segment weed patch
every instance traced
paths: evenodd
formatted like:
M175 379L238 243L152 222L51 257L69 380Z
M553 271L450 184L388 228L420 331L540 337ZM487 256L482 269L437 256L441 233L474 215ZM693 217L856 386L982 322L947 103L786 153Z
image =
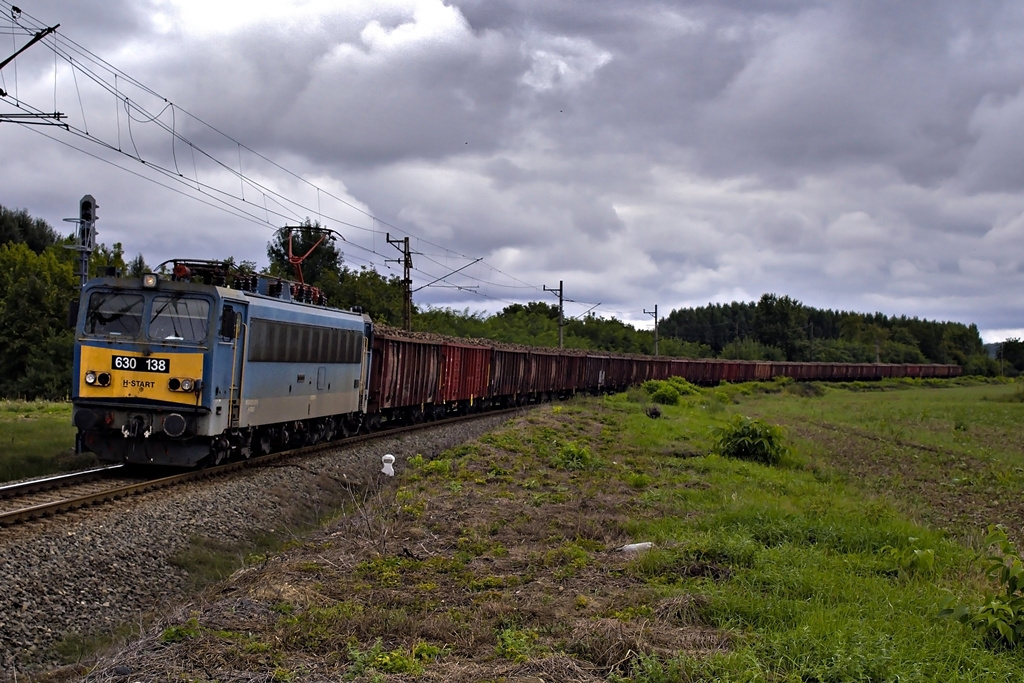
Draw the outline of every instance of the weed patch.
M736 415L729 424L716 430L719 452L724 456L771 465L778 464L786 453L787 449L783 442L783 434L780 428L760 420Z

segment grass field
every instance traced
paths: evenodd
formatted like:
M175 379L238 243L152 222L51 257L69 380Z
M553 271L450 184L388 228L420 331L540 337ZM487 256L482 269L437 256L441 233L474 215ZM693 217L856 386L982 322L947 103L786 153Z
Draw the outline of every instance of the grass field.
M91 457L74 455L74 429L70 422L70 403L32 402L2 400L0 404L0 482L55 473L88 466L96 461Z
M250 566L243 585L222 588L182 623L169 623L147 653L151 666L172 676L199 671L265 671L276 680L336 679L377 680L440 680L777 681L1024 681L1024 653L938 613L946 598L976 607L992 584L975 558L988 524L1003 523L1017 543L1024 527L1021 493L1024 458L1021 430L1024 409L1017 386L902 383L845 389L778 382L703 389L649 418L643 391L540 408L431 462L418 457L402 463L401 476L372 510L348 510L374 523L350 524L286 552L274 562ZM764 466L717 455L715 429L740 413L783 426L788 451L777 466ZM232 612L241 598L264 603L268 617L242 620ZM616 551L616 547L645 541L654 545L638 554Z

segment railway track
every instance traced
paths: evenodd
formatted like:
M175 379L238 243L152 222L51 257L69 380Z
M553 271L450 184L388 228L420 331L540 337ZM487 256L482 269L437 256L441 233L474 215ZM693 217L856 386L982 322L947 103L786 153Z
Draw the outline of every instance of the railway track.
M160 479L132 472L119 465L30 481L0 487L0 526L8 526L43 517L55 515L108 500L113 500L136 491L150 490L145 486L156 483Z
M112 465L93 469L48 477L10 484L0 485L0 501L20 496L62 488L66 486L94 481L102 478L111 473L123 470L124 465Z
M246 468L264 466L288 459L298 458L334 448L342 448L371 440L425 429L449 426L461 422L517 412L522 408L512 408L447 419L439 422L425 422L357 435L343 439L275 453L204 469L185 471L166 476L147 476L122 465L117 465L9 485L0 487L0 527L11 526L42 518L55 516L126 497L195 481L223 476Z

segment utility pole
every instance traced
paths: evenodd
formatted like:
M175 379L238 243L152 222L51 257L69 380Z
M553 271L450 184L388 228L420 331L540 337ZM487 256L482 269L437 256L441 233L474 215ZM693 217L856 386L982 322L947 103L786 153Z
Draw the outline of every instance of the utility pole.
M403 313L403 322L405 331L411 331L412 297L412 282L411 277L412 261L409 241L409 237L392 240L389 233L386 233L386 239L388 243L393 245L403 253L403 259L389 260L385 262L400 262L403 264L404 274L402 282L404 290Z
M563 318L564 320L563 311L563 281L560 280L558 289L556 289L543 286L543 291L557 292L559 300L559 314L558 327L559 349L563 349Z
M654 354L656 358L659 354L658 345L658 305L656 304L653 311L648 311L644 308L644 313L653 316L655 321L654 328Z
M83 288L89 278L89 264L91 254L95 248L96 240L95 222L97 218L96 210L98 205L92 195L85 195L80 201L80 214L78 219L64 219L70 222L74 222L78 224L76 243L65 247L78 252L77 265L77 272L79 279L79 291Z

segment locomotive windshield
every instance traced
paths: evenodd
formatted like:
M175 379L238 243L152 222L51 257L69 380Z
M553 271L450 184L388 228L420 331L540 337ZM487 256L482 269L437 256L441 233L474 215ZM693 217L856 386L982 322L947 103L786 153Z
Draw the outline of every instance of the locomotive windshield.
M110 292L95 292L90 296L88 309L85 321L85 330L86 334L133 337L137 336L141 328L144 299L141 295Z
M149 339L194 342L205 341L209 328L210 304L206 299L190 298L179 296L158 296L153 299L148 329Z

